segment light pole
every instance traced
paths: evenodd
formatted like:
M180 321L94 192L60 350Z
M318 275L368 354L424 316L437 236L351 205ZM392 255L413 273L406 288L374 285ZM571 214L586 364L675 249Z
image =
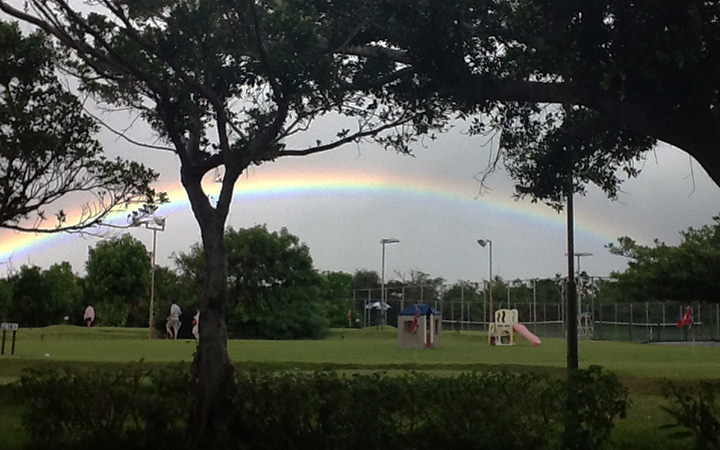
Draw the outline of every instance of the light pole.
M155 275L156 250L157 244L157 231L165 231L166 222L166 218L162 217L157 217L149 218L149 217L132 222L134 226L144 225L144 227L153 231L153 244L152 251L151 274L151 286L149 312L149 339L153 338L154 305Z
M574 253L574 255L577 259L577 272L579 277L581 274L580 261L581 263L581 257L589 256L593 256L593 254L588 252L577 252L579 253Z
M493 279L492 264L492 256L493 252L492 247L492 241L488 239L480 239L476 241L482 247L489 246L489 302L489 320L494 322L494 309L493 300L492 283Z
M395 238L383 238L380 242L382 246L382 254L381 277L381 311L383 315L383 326L386 322L386 317L387 313L386 304L385 281L384 282L385 268L385 248L386 244L390 244L399 243L399 240Z

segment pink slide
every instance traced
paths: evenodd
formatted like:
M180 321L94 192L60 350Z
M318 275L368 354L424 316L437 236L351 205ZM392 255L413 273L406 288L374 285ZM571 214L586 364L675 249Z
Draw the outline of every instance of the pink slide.
M528 340L535 346L540 346L541 340L535 335L531 332L523 325L519 323L515 323L517 324L512 325L513 329L515 330L524 337Z

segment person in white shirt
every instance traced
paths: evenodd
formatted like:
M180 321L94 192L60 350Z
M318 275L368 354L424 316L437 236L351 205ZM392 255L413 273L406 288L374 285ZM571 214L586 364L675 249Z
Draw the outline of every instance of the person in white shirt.
M193 318L193 322L192 333L194 335L195 339L199 339L199 318L200 314L199 310L198 310Z
M166 326L166 330L169 336L174 339L177 339L179 329L181 325L180 319L181 311L180 307L176 303L172 303L170 310L170 314L167 319Z
M95 319L95 313L94 308L90 305L88 305L84 313L84 320L83 318L86 327L90 327L94 321Z

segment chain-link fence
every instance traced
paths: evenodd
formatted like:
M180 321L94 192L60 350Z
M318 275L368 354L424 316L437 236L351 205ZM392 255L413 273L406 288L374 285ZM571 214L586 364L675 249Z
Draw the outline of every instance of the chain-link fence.
M639 341L646 342L699 340L700 341L711 341L720 340L720 303L708 303L692 302L688 304L682 304L678 302L646 302L644 303L584 305L584 313L590 315L592 328L589 333L594 339ZM693 317L693 327L678 327L678 323L683 316L688 306L692 307Z
M604 304L595 297L588 301L581 301L579 319L579 334L582 339L617 340L648 342L696 340L701 341L720 341L720 303L645 302ZM447 332L468 330L481 331L488 330L489 318L489 300L481 293L475 296L467 295L471 300L445 300L441 297L428 295L429 298L406 299L403 295L386 294L386 307L382 308L380 289L356 291L353 300L358 310L364 311L363 326L397 325L397 313L413 303L421 302L430 304L442 312L443 329ZM502 308L517 309L519 321L524 324L535 334L541 337L565 337L564 303L514 302L511 297L494 301L494 310ZM677 327L687 308L691 306L693 314L693 327Z

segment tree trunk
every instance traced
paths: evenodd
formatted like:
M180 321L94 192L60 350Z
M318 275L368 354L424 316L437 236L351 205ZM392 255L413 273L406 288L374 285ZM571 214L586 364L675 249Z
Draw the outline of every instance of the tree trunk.
M205 210L203 214L196 211L196 216L201 227L206 267L205 272L206 276L203 296L200 307L199 344L193 363L193 378L195 385L195 406L191 418L190 430L196 448L211 448L229 438L228 431L232 415L230 410L234 388L234 368L227 350L227 329L225 320L227 288L227 251L224 239L224 217L216 211Z

